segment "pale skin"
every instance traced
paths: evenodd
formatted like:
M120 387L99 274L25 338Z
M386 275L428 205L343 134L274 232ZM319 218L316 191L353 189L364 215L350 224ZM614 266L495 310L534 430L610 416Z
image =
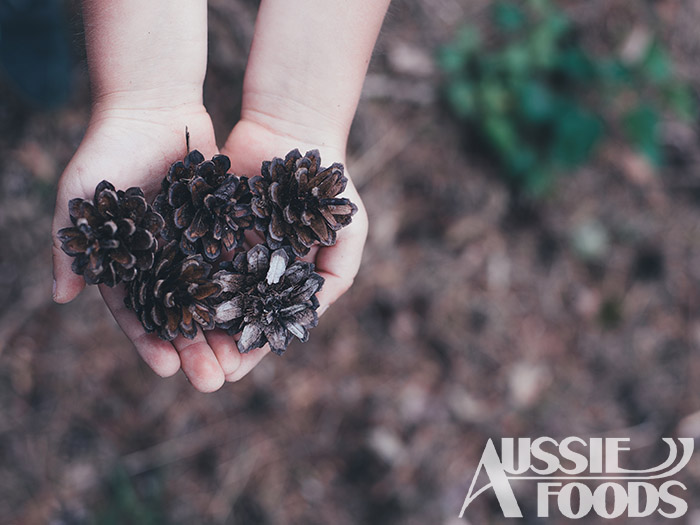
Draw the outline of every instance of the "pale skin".
M93 98L92 113L85 137L60 179L53 225L54 299L61 304L73 300L85 286L82 278L71 271L71 258L62 252L55 236L58 229L71 225L66 207L70 198L89 197L100 180L107 179L120 189L141 185L152 199L171 163L187 154L183 130L188 126L192 147L208 158L220 152L230 156L234 173L251 176L259 172L261 161L286 154L290 149L319 149L324 165L344 161L347 138L371 55L389 0L262 0L244 82L241 115L220 150L202 96L207 50L207 6L205 0L85 0L83 5L88 59ZM218 329L198 334L192 341L180 336L170 343L144 331L135 315L123 307L124 288L99 286L108 307L145 362L162 378L182 370L194 387L203 393L218 390L225 382L241 380L269 351L267 346L243 355L237 351L234 339ZM358 205L352 224L339 232L336 246L313 250L308 257L326 281L319 296L321 314L350 287L358 270L367 232L367 213L348 173L349 183L344 195Z

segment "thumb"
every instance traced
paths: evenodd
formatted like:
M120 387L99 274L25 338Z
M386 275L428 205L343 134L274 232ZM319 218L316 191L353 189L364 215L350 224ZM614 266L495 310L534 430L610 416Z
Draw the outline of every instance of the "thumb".
M59 303L65 303L69 302L75 298L85 286L84 279L72 271L72 258L63 252L61 248L61 241L57 238L57 233L60 229L71 226L67 202L62 196L63 192L59 189L53 221L52 230L52 250L54 283L53 288L53 300Z

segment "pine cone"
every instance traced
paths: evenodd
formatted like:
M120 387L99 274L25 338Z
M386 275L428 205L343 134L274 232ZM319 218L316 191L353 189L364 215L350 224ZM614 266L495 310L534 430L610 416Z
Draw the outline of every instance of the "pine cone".
M242 245L245 230L253 226L254 218L250 211L250 194L247 178L227 173L230 167L230 159L224 155L217 155L207 162L196 149L188 154L184 160L176 162L171 166L162 186L162 191L156 198L154 206L166 219L166 227L162 235L168 241L177 240L182 252L187 255L203 254L206 259L213 261L220 257L222 246L227 250L232 250Z
M96 188L93 201L76 198L69 201L69 212L73 227L61 229L57 235L66 254L75 257L72 266L74 272L83 276L87 284L96 284L103 283L111 287L122 281L132 281L138 273L148 270L152 267L157 244L156 238L162 229L164 222L162 217L148 205L140 188L130 188L125 191L116 191L113 185L103 180Z
M268 342L273 352L279 355L283 354L294 335L305 343L308 339L308 330L318 324L317 308L319 304L315 294L320 290L324 281L314 270L313 264L301 261L289 262L294 259L284 248L271 252L265 245L257 245L246 253L238 254L232 262L225 262L220 265L221 270L214 274L214 281L220 285L222 292L215 300L215 322L231 334L243 331L237 345L240 353L246 353Z
M336 163L327 168L320 167L321 159L318 150L308 151L304 157L295 149L287 154L284 160L277 158L262 163L261 175L252 177L249 182L252 194L251 208L256 217L256 228L265 233L268 246L273 249L289 244L298 257L305 256L316 242L324 246L330 246L336 243L336 231L349 224L357 208L349 199L335 197L345 190L347 182L342 164Z
M158 251L152 271L138 274L137 278L130 282L127 287L126 306L137 314L146 332L157 332L160 338L170 341L180 334L191 340L197 334L197 324L205 331L215 328L214 309L209 303L220 291L220 286L209 278L213 266L203 260L202 255L186 256L180 252L177 242L173 241Z

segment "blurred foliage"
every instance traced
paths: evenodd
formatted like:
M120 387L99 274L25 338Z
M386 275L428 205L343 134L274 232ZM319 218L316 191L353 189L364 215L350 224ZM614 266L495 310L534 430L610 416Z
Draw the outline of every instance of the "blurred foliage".
M597 145L617 128L628 142L657 166L664 161L658 137L658 125L661 113L669 109L682 119L696 119L695 97L689 86L674 77L669 57L661 43L653 36L633 61L615 56L594 56L581 45L576 25L567 15L546 0L503 1L493 4L488 39L474 26L464 26L451 44L440 51L438 62L445 75L444 92L448 106L469 131L483 141L487 153L497 161L501 170L516 187L536 196L547 191L558 174L575 169L588 160Z
M124 468L116 468L112 474L108 483L106 500L95 518L95 525L119 525L127 523L146 525L156 525L164 523L162 484L156 480L151 483L146 490L138 490Z

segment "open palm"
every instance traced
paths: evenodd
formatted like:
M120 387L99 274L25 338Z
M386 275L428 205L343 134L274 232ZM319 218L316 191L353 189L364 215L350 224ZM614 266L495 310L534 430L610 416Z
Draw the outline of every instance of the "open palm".
M56 286L55 299L59 302L68 302L77 296L84 286L84 279L71 271L71 258L62 252L55 232L69 225L68 202L71 198L92 196L96 184L105 179L113 182L120 190L135 186L143 188L149 201L159 191L161 181L171 163L186 155L185 126L190 130L191 148L200 150L208 158L217 153L211 119L202 105L171 110L129 112L117 111L93 116L84 140L60 179L53 227L54 241L53 249ZM124 285L113 288L99 286L104 300L125 333L131 340L144 361L159 375L166 377L174 374L181 368L195 388L203 392L217 390L225 380L234 381L246 374L266 353L268 349L259 349L244 356L239 354L232 339L219 329L204 334L200 331L192 341L181 336L170 342L163 341L153 334L146 333L135 315L124 306Z
M360 265L362 252L367 234L368 224L366 211L359 195L349 176L348 183L342 197L348 198L359 207L350 225L338 232L336 244L330 247L314 247L304 259L315 264L316 270L325 280L322 290L317 295L320 303L319 312L322 313L346 291L352 284ZM339 146L309 143L286 134L278 134L263 126L247 120L241 120L233 129L221 151L231 158L233 170L240 175L251 175L259 174L262 161L284 156L288 151L297 148L303 153L307 150L316 149L320 151L323 166L328 166L335 162L345 163L345 150Z
M69 302L84 288L84 279L71 271L71 258L62 252L55 235L58 230L70 225L67 201L77 196L88 197L100 181L107 179L120 189L136 186L142 187L150 201L159 190L161 181L170 164L186 155L185 126L190 130L191 149L198 149L207 159L218 152L210 118L202 105L170 110L104 113L93 117L84 140L62 176L59 185L54 223L54 270L56 281L55 299L59 302ZM249 372L269 351L267 346L242 355L237 350L234 339L221 330L201 331L191 340L179 336L169 343L145 332L137 317L124 306L124 286L111 287L99 286L108 307L145 362L159 375L167 377L182 369L195 388L204 392L218 390L225 380L236 381ZM318 294L321 313L350 287L358 268L367 230L366 212L351 181L345 193L359 207L351 225L340 232L335 246L312 250L306 259L315 263L318 271L325 279L324 289ZM231 158L233 171L237 174L250 176L259 173L261 162L296 148L320 149L325 164L343 160L344 152L323 145L307 144L288 136L279 136L265 128L242 120L235 126L222 151ZM255 242L254 234L249 241Z

